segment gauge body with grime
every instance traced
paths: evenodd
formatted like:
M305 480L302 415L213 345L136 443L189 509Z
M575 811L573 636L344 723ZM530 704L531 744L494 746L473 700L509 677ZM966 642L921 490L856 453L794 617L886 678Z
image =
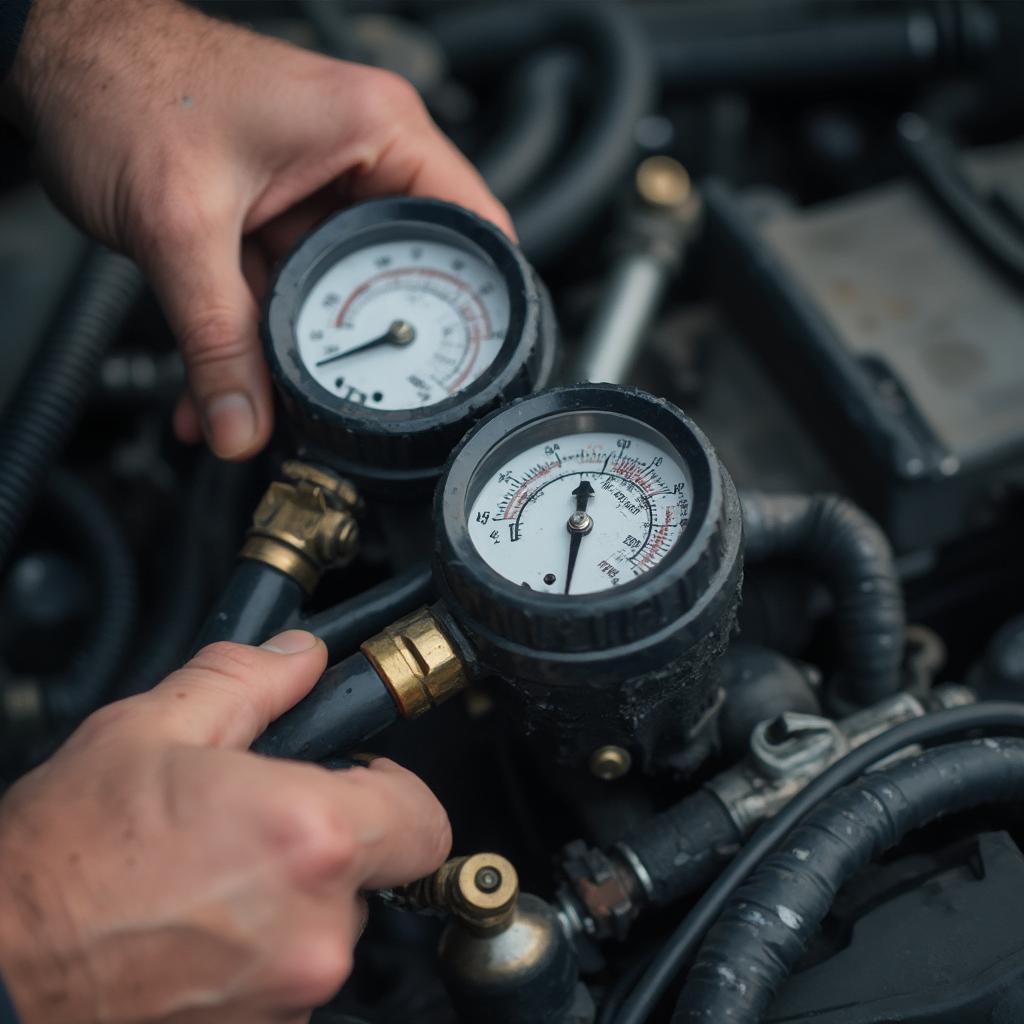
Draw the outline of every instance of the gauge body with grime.
M664 738L692 725L706 707L714 686L710 666L724 648L734 621L742 566L740 513L733 482L701 432L678 408L642 392L616 386L589 384L553 389L509 405L476 426L453 455L435 495L436 546L435 577L442 599L488 671L504 679L531 711L528 725L536 730L547 719L570 754L620 740L651 754Z
M291 420L306 451L358 479L384 485L435 479L452 446L472 423L506 400L531 393L546 382L553 366L556 328L545 290L517 248L495 227L456 205L433 200L399 197L368 202L333 217L304 238L280 268L271 287L261 328L270 366Z

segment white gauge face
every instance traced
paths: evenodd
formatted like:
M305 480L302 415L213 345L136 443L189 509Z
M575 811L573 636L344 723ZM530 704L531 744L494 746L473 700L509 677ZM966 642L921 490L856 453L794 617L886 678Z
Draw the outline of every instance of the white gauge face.
M305 368L326 390L344 400L383 410L417 409L441 402L472 384L492 364L506 336L509 320L509 296L499 272L483 254L430 238L383 241L346 254L320 277L304 300L296 322L298 350Z
M625 433L587 432L565 434L531 445L488 474L471 506L468 527L473 544L484 561L506 579L534 590L556 594L586 594L605 590L629 582L656 567L670 551L686 529L690 510L690 480L682 462L667 441L662 444Z

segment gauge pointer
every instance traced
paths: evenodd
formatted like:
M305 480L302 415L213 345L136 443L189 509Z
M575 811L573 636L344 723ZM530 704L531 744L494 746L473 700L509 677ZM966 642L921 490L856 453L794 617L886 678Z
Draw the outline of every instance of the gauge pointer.
M389 343L398 346L405 346L415 340L416 334L414 327L406 321L397 320L392 323L384 334L345 351L319 361L315 365L319 367L335 362L356 353L365 351L378 346Z
M587 505L594 492L591 484L584 479L572 493L576 500L576 510L569 518L567 522L567 529L570 534L570 546L564 593L568 594L579 550L583 537L590 533L593 527L593 519L586 511Z

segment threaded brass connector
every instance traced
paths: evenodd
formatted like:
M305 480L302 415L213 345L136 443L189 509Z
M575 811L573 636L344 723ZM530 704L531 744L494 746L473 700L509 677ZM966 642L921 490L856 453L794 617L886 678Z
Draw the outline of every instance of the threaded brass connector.
M389 689L403 717L416 717L463 689L468 684L468 674L455 648L428 608L424 607L397 621L364 643L360 649Z
M293 460L284 463L282 470L286 480L272 483L255 510L252 524L241 552L241 557L260 561L295 579L308 593L312 592L325 569L334 564L344 565L353 558L358 549L359 531L355 516L361 505L359 494L350 482L327 470Z
M392 891L389 897L393 903L407 910L449 912L477 933L486 934L502 931L513 919L519 892L518 874L510 861L496 853L481 853L470 856L451 859L429 876Z

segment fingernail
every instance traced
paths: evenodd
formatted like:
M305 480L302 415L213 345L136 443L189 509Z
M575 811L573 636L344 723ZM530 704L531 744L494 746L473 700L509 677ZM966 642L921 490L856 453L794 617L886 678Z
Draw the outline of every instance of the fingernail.
M269 639L260 645L261 649L280 654L296 654L310 650L319 642L317 637L308 631L300 630L287 630Z
M208 401L203 410L204 430L208 442L216 455L223 458L235 457L247 451L253 444L256 438L257 424L255 409L249 395L239 390L220 395Z

